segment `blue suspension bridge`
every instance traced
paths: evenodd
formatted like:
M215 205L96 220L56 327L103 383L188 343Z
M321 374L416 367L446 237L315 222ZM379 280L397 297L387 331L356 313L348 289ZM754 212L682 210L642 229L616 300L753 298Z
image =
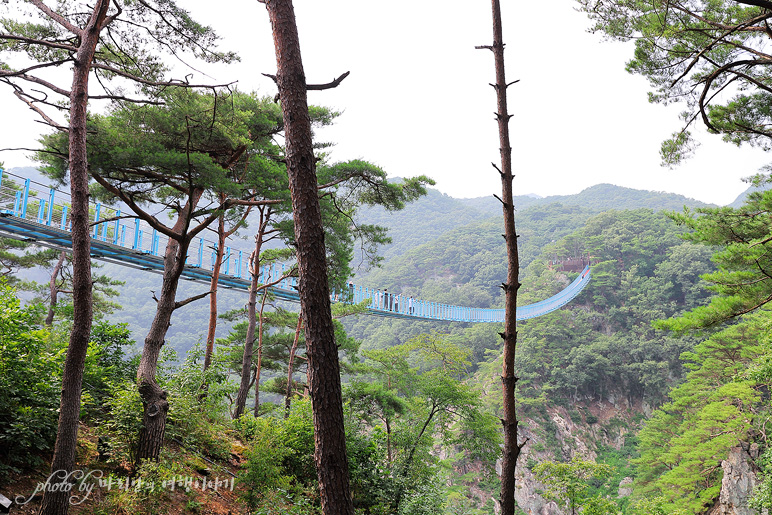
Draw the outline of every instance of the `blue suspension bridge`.
M72 245L68 212L70 208L69 193L56 190L23 177L14 175L0 169L0 236L23 240L54 248L69 249ZM90 208L90 220L92 229L91 256L99 260L159 273L163 271L163 256L168 238L150 227L143 221L97 202ZM368 314L396 318L466 322L503 322L505 310L467 307L428 301L348 283L349 292L333 292L330 299L335 302L344 298L347 302L360 303L368 300ZM210 285L216 256L217 243L198 238L191 245L182 277L189 280ZM568 303L580 293L591 279L589 264L570 285L556 295L536 303L517 307L517 320L533 318L555 311ZM223 288L249 290L251 279L248 264L249 253L226 246L222 260L218 284ZM297 278L289 276L289 267L284 264L271 264L261 268L258 280L262 285L280 280L270 289L277 298L299 302Z

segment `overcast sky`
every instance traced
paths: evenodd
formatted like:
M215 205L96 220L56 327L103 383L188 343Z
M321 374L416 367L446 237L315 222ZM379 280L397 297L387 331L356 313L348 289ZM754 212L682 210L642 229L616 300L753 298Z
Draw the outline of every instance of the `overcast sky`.
M352 74L335 90L309 92L309 102L342 111L335 126L320 131L317 138L335 143L331 156L333 160L364 158L384 168L390 176L428 175L437 181L438 190L455 197L479 197L501 192L498 174L489 163L499 160L494 91L488 84L494 80L493 54L473 47L492 43L490 2L450 0L393 0L387 3L364 0L294 0L304 62L308 83L326 83L347 70ZM707 202L726 205L747 187L740 179L755 173L769 158L759 150L730 146L714 135L701 134L697 156L673 171L659 166L659 143L679 127L679 108L648 104L646 81L623 70L633 46L601 41L601 36L587 33L588 21L572 0L548 2L503 2L508 81L521 80L509 89L516 194L571 194L598 183L610 183L628 187L678 193ZM274 73L276 66L269 21L264 5L254 0L179 0L198 20L214 27L224 37L220 48L239 52L243 60L235 66L205 68L216 82L238 80L239 89L275 95L275 85L260 73ZM33 146L41 124L6 90L0 91L4 113L0 130L5 148ZM8 167L30 165L23 152L3 152L0 157Z

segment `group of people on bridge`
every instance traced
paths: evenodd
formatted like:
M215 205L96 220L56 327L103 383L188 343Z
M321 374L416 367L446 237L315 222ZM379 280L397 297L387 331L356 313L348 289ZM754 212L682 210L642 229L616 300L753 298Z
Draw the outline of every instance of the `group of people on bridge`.
M404 295L391 293L385 287L382 292L377 288L372 297L374 308L397 313L400 313L399 305L403 305L403 313L410 315L415 315L415 302L412 296L405 297ZM350 282L349 287L352 298L354 298L354 284Z

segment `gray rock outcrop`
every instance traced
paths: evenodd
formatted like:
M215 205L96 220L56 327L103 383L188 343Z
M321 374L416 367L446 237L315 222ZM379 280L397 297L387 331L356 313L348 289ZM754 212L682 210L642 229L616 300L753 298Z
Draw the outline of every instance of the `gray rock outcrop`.
M748 503L758 482L755 466L753 460L759 456L759 445L741 442L741 445L731 448L727 459L722 461L721 465L724 472L719 500L709 512L709 515L759 515L757 511L748 507Z

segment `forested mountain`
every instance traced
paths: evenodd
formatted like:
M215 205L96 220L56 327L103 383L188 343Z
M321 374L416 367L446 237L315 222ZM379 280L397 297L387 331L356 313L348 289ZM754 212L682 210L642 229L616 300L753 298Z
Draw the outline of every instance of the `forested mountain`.
M672 406L697 391L713 407L722 401L694 380L716 372L716 353L733 351L717 344L734 338L712 337L708 343L698 336L655 329L651 324L707 304L711 294L699 276L714 271L711 248L682 238L687 231L664 212L702 206L682 197L600 185L575 196L541 199L530 197L517 216L522 268L520 304L534 303L561 291L576 275L562 270L562 261L579 256L592 262L592 279L580 296L558 311L519 324L518 397L522 439L528 439L518 466L518 503L525 512L559 515L565 513L546 490L543 464L558 463L588 471L591 463L604 465L604 480L588 481L583 503L616 499L620 483L634 485L635 497L626 493L609 513L636 515L681 507L678 501L661 493L674 491L658 464L659 428L672 423ZM492 467L486 448L492 440L474 440L475 450L442 433L460 422L478 438L490 427L473 423L474 417L496 415L500 409L500 324L472 324L402 320L359 315L343 317L346 393L352 420L368 421L350 427L359 444L395 453L391 459L412 468L415 451L422 453L416 489L405 490L406 504L428 494L423 488L438 481L446 486L430 495L432 506L442 505L442 491L450 494L444 505L468 514L492 514L496 488L490 477L471 472ZM482 307L501 306L500 283L506 271L496 199L457 200L433 191L394 215L375 209L362 210L358 223L388 225L393 238L381 267L358 272L355 282L437 302ZM132 342L141 340L154 310L153 292L160 288L160 275L108 264L101 272L126 283L119 287L121 310L108 316L111 323L126 322L130 331L115 339L130 356ZM269 410L288 390L302 392L303 380L288 384L286 361L291 352L294 321L284 321L285 327L266 334L262 409ZM175 350L185 375L195 373L208 317L208 303L199 300L175 312L165 348ZM231 332L232 320L218 323L217 373L223 378L237 373L243 329ZM289 439L308 429L309 405L295 400L289 420L279 429ZM698 514L698 507L717 494L722 476L713 469L708 488L678 490ZM281 448L260 421L239 428L244 435L262 434L262 454ZM725 459L733 438L749 427L736 413L732 415L732 433L708 457ZM441 393L434 400L445 408L429 418L436 438L413 432L427 421L426 400ZM247 299L242 291L221 291L220 310L241 309ZM749 363L765 353L764 347L750 347L719 373L729 378L737 363ZM452 382L441 386L439 372L453 353L463 363ZM170 374L168 386L181 399L196 394L185 378ZM384 481L368 504L386 503L402 486ZM379 427L388 419L390 438L367 442L369 427ZM207 285L187 282L181 285L180 298L200 293ZM735 391L746 405L760 402L752 386ZM227 385L213 387L211 402L226 402ZM308 482L309 473L299 462L292 465L292 476ZM388 460L385 454L378 458L357 446L358 460ZM683 421L715 416L699 410ZM174 368L172 355L167 355L164 367ZM104 386L92 395L110 396ZM450 456L442 465L435 454ZM298 354L302 359L304 342L300 338ZM426 513L412 503L415 514Z
M427 196L407 206L404 210L391 213L379 208L361 210L362 221L388 226L392 244L384 247L382 254L387 260L441 236L450 230L459 228L469 223L482 221L491 218L501 219L501 204L493 196L468 199L456 199L431 189ZM523 223L528 224L527 219L541 220L549 226L539 228L538 234L543 240L550 236L551 227L564 227L565 219L550 220L548 216L527 213L535 207L542 207L553 204L575 207L594 213L614 209L619 210L644 208L653 210L680 211L685 207L700 207L706 204L677 194L638 190L607 184L601 184L586 189L578 194L542 197L535 197L525 195L514 197L518 220L523 219ZM568 226L569 230L579 226Z
M612 465L614 472L594 495L616 497L618 485L646 472L629 461L639 454L636 433L651 410L667 401L670 390L681 382L689 369L681 358L693 350L701 338L653 329L651 323L706 304L711 294L699 277L713 270L712 248L682 240L685 229L678 226L661 211L643 210L609 211L599 213L566 204L535 204L521 211L518 218L523 264L521 303L535 302L555 294L573 279L549 264L581 254L593 261L593 278L584 292L567 307L545 316L521 323L518 358L520 411L526 418L525 436L531 439L522 459L529 463L587 458ZM441 302L487 306L499 305L501 297L496 285L504 273L498 216L456 228L393 259L365 277L366 284L388 287L389 291L434 298ZM451 341L462 342L472 351L475 374L493 407L499 406L499 363L497 326L417 323L361 317L346 323L350 333L362 339L364 348L387 348L429 330L448 334ZM562 513L538 494L538 484L529 465L522 472L521 506L550 513ZM630 513L651 513L680 506L678 502L659 508L638 501L620 504ZM706 495L717 495L715 478ZM673 210L673 204L664 199L663 208ZM718 456L727 457L728 446Z

